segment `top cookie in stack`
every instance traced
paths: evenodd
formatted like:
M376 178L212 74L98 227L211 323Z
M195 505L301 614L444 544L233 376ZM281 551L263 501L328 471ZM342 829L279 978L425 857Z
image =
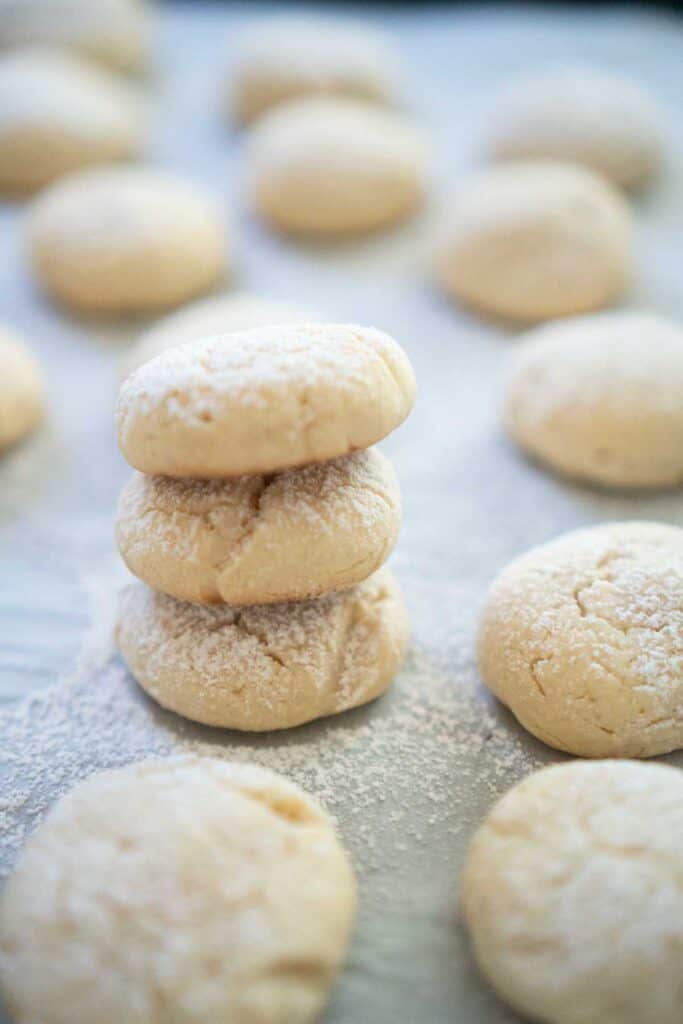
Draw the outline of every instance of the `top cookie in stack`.
M385 561L397 538L400 522L400 494L391 463L372 446L399 425L413 408L415 376L404 352L389 336L377 330L354 326L308 324L268 327L195 341L169 350L136 371L122 386L118 412L119 442L125 457L138 471L122 494L118 525L118 543L128 568L151 586L184 601L246 605L303 600L352 586L366 578Z
M144 581L124 592L117 632L119 648L139 684L163 706L204 724L247 730L282 729L360 705L382 694L393 680L406 650L408 627L400 590L388 572L378 570L393 548L400 526L400 491L390 462L371 446L404 421L414 402L415 381L409 362L397 343L377 330L353 326L281 324L192 341L166 351L135 371L122 385L118 416L120 445L125 456L138 471L122 494L117 528L120 550L129 568Z

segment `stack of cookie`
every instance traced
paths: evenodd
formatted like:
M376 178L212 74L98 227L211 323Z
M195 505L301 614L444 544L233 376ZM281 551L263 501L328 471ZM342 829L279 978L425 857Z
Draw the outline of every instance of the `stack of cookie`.
M197 340L169 349L139 368L122 385L118 411L119 442L124 456L137 471L122 494L117 525L118 546L128 567L141 580L124 591L118 628L119 649L140 685L162 705L204 724L247 730L282 729L365 703L385 691L395 675L406 648L407 621L397 584L382 566L395 544L400 526L400 493L392 465L373 445L397 427L413 408L415 375L402 349L386 333L358 326L283 324Z

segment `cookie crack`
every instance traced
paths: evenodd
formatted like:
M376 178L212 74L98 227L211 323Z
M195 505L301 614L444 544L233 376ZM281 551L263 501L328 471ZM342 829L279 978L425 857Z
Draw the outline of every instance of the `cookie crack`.
M270 648L268 642L262 633L249 626L245 618L246 612L236 611L234 620L232 624L239 631L244 635L248 636L256 640L263 655L275 664L285 669L289 668L285 660L279 655L273 652Z
M233 545L229 554L213 564L214 571L219 575L235 566L243 556L245 548L258 527L262 518L264 501L267 493L277 479L277 474L263 475L258 486L250 496L250 512L243 524L242 530L238 538ZM211 530L216 531L215 525L211 524Z
M529 664L529 670L534 683L542 696L542 697L546 698L546 692L540 680L538 669L539 665L546 663L552 660L553 655L551 654L547 656L538 656L533 658Z

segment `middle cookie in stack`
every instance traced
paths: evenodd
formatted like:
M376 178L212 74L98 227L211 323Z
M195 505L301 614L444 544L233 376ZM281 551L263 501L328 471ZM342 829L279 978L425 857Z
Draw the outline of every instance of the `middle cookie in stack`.
M354 326L308 324L274 326L194 341L165 352L140 368L122 386L118 414L119 440L124 456L138 471L122 493L117 526L118 544L126 564L144 583L128 587L123 596L118 631L119 648L140 685L162 705L205 724L248 730L282 729L362 704L382 693L391 683L406 649L407 621L398 585L386 570L377 571L394 547L400 525L400 493L392 465L371 446L400 424L412 409L416 381L403 350L383 332Z

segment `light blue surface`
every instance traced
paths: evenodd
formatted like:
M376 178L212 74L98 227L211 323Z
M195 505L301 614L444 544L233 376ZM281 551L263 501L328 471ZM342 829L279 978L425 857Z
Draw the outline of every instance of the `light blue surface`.
M477 686L471 643L478 604L491 577L516 553L576 525L619 518L655 518L683 525L683 498L677 494L626 497L593 493L559 481L522 461L502 439L497 420L497 396L508 337L449 307L431 292L425 270L434 209L399 233L334 249L287 244L254 226L243 208L238 163L240 142L220 120L220 84L235 36L244 20L266 9L254 4L225 7L195 3L164 12L156 75L149 86L156 95L151 156L214 187L233 210L239 286L315 308L331 319L373 323L396 335L412 357L420 387L418 406L409 423L385 445L399 470L405 501L405 525L394 565L404 585L414 624L414 657L403 674L407 686L420 658L432 659L456 686ZM118 355L139 329L73 322L51 309L32 288L22 254L22 207L0 210L0 319L23 331L46 367L51 407L46 425L36 436L2 459L0 471L0 699L10 704L34 690L55 685L72 667L91 617L87 593L115 556L111 533L117 495L129 472L115 447L113 424ZM674 111L671 166L659 185L637 205L639 273L631 303L683 318L683 199L681 94L683 31L674 18L630 9L455 8L359 10L391 31L403 56L406 101L435 137L437 194L457 171L475 160L477 131L493 88L511 75L556 58L604 64L642 76ZM493 775L485 754L461 771L463 753L453 750L458 803L428 830L425 843L385 827L386 807L376 806L377 858L387 869L365 869L359 840L344 810L354 793L340 794L337 810L347 842L358 856L364 907L346 972L325 1019L330 1024L439 1024L512 1021L474 974L455 917L455 886L464 840L498 791L518 777L523 763L539 764L556 756L526 738L499 712L510 737L511 769ZM26 811L30 816L75 779L118 757L123 762L156 750L182 731L176 719L154 712L129 684L112 703L111 739L106 750L82 745L87 723L78 719L54 755L57 776L35 783ZM389 801L400 773L415 780L414 814L426 814L419 765L397 749L384 766ZM0 726L0 805L21 734L12 712ZM346 728L387 714L400 692L382 703L343 718ZM134 715L148 723L150 739L144 751L134 747L126 724ZM295 742L312 743L335 723L297 730ZM266 737L253 744L258 751L290 740ZM198 728L193 732L220 745L222 737ZM393 888L391 864L403 861ZM80 685L106 685L96 675Z

